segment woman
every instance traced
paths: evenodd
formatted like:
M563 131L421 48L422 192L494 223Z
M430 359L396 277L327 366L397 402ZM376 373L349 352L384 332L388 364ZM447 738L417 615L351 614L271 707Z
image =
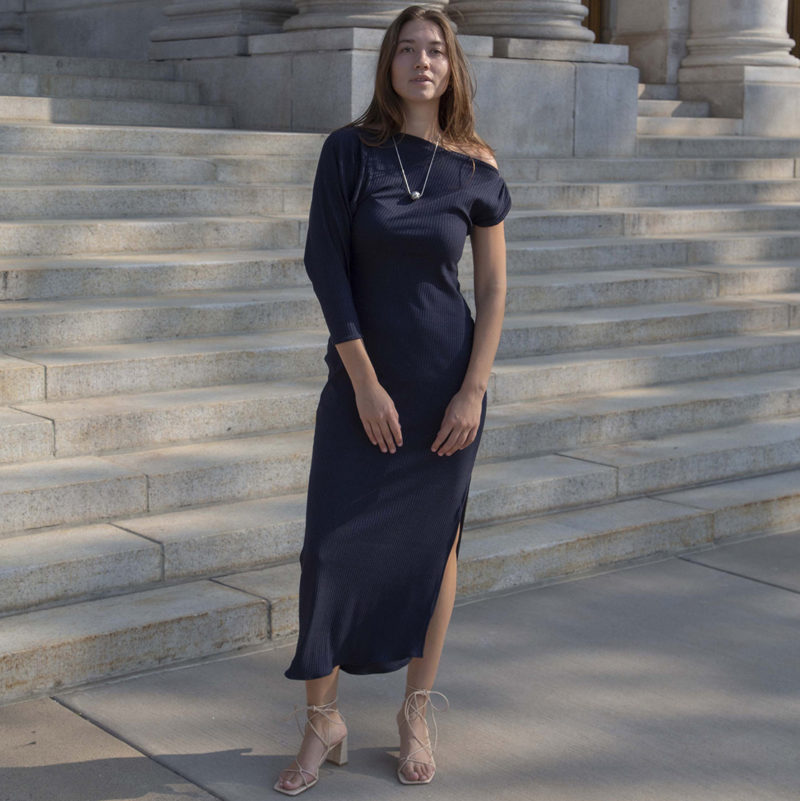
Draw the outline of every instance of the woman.
M363 116L328 135L322 147L314 183L304 262L330 332L325 360L330 371L317 408L301 564L298 643L285 677L306 680L307 724L298 758L279 777L273 788L291 796L314 786L322 761L347 762L347 728L336 706L338 670L359 674L393 671L407 665L405 700L396 718L400 736L399 780L406 784L430 783L435 767L425 715L455 597L457 560L471 474L485 418L487 385L501 332L506 296L504 220L512 202L491 150L475 132L468 64L446 16L437 10L410 5L388 27L380 51L373 99ZM475 321L460 291L456 268L468 233L471 237L476 305Z

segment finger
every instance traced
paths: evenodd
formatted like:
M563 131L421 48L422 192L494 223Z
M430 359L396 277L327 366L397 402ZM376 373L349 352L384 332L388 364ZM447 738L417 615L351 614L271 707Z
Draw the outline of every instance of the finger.
M455 430L451 430L448 436L444 440L437 452L437 455L442 456L446 455L452 444L457 437L457 433Z
M394 439L398 446L402 446L402 434L401 427L399 423L399 418L395 417L392 417L389 422L389 427L394 438Z
M387 420L380 420L380 427L381 433L387 445L390 452L392 453L396 452L396 444Z
M380 428L377 423L371 421L371 425L374 437L375 438L375 442L382 452L386 452L388 450L385 442L382 435Z
M431 447L431 450L435 452L441 447L442 443L446 440L452 429L452 424L445 420L437 433L437 434Z
M460 450L460 442L462 441L462 437L460 433L454 431L454 435L452 436L445 442L443 451L444 455L449 456Z
M371 425L369 422L362 419L362 424L364 428L366 434L372 445L377 445L377 441L372 431Z

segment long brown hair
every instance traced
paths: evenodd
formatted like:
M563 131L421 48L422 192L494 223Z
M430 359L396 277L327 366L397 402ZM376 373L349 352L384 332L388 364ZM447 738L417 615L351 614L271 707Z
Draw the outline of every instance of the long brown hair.
M392 64L397 48L400 31L406 22L417 20L429 21L437 24L441 30L445 43L450 69L448 86L439 99L438 120L444 140L457 146L469 147L476 146L480 150L488 150L494 157L494 150L475 132L473 103L476 87L470 66L454 33L449 17L439 10L418 5L411 5L404 9L387 28L380 48L373 97L367 109L360 116L343 127L361 127L369 129L374 135L370 142L361 137L365 144L381 145L391 136L401 131L405 118L402 102L392 86L391 75Z

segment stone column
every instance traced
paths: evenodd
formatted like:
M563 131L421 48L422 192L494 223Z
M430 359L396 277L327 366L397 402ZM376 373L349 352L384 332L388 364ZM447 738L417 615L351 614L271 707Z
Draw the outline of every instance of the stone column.
M630 63L639 68L642 83L677 84L678 69L687 52L686 42L689 36L689 25L691 0L618 0L612 37L612 43L627 45L630 50Z
M25 23L24 0L0 0L0 52L27 52L27 43Z
M396 0L293 0L299 12L286 20L282 29L289 31L316 29L351 28L373 28L386 29L394 18L410 3ZM435 0L419 4L444 11L448 0Z
M798 67L798 60L788 53L794 45L787 32L788 0L692 0L690 23L691 33L688 43L689 55L682 61L682 67L697 67L739 65L779 66Z
M165 4L163 11L168 20L166 24L151 31L150 37L152 42L149 53L150 59L205 58L247 54L247 36L281 31L285 20L296 12L291 0L172 0Z
M484 0L451 0L451 16L457 24L459 33L505 37L593 42L594 38L593 32L581 24L589 10L578 0L495 0L491 2Z
M789 54L794 43L787 33L788 15L788 0L692 0L688 46L689 54L682 62L678 74L680 98L708 100L715 116L741 118L743 134L759 136L800 136L800 61Z

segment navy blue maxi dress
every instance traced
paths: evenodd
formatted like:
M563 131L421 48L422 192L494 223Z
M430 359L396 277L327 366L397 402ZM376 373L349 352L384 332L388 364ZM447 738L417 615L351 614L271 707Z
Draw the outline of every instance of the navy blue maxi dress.
M305 537L300 555L299 632L295 654L284 675L291 679L312 679L327 675L337 666L351 674L383 673L399 669L423 654L424 642L452 545L465 515L470 479L486 415L485 394L477 439L448 457L430 451L448 404L463 382L471 354L474 320L458 285L457 264L473 225L492 226L503 220L512 205L508 189L498 170L487 162L438 146L422 198L412 202L407 193L391 138L380 147L361 142L370 135L364 128L344 127L331 132L323 143L313 187L304 262L330 333L325 358L329 373L317 407L307 496ZM334 345L359 337L398 413L404 443L393 454L370 442L359 417L352 383ZM411 190L421 190L436 144L418 136L399 134L395 138Z

